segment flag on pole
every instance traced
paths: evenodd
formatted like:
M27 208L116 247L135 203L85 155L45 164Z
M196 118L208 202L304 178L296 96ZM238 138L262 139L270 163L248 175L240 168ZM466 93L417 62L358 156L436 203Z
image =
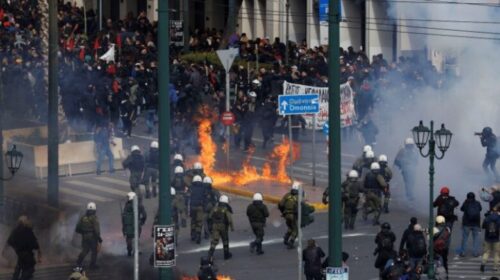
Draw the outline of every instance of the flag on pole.
M99 58L102 60L106 61L106 63L109 63L111 61L115 62L115 44L111 44L111 46L107 52Z

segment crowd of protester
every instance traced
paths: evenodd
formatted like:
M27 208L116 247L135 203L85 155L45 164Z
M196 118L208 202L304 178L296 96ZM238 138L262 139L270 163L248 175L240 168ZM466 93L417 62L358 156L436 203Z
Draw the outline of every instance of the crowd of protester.
M158 101L157 75L157 23L149 20L143 11L136 16L130 13L126 18L116 21L106 18L101 31L98 27L98 19L91 9L84 18L83 8L60 1L58 10L60 88L61 102L68 121L73 129L91 131L98 125L121 130L120 136L130 136L139 115L145 117L148 134L154 132ZM269 124L278 123L276 98L282 91L282 81L317 86L328 86L327 51L326 47L309 47L305 41L289 44L289 61L285 64L287 46L276 37L273 42L268 38L256 38L252 40L244 34L232 34L225 42L221 30L193 30L189 39L188 52L213 51L226 43L240 49L240 63L233 66L230 76L232 89L236 88L231 109L236 115L237 121L233 129L235 144L245 149L252 145L251 140L255 126L260 123L265 145L273 138L274 126ZM25 118L46 120L47 106L44 77L44 51L42 47L40 13L35 1L20 0L4 3L0 11L2 22L0 28L2 75L6 103L13 113ZM369 123L370 113L374 105L383 95L398 91L416 92L423 87L442 87L442 80L428 60L400 57L398 61L390 63L380 54L369 59L363 50L357 51L350 47L346 50L340 48L341 84L349 80L355 94L355 102L359 129ZM172 46L170 96L173 120L173 136L178 139L186 139L183 144L196 146L194 131L197 108L203 104L221 111L225 111L225 75L222 67L204 62L185 61L180 50ZM294 128L294 138L298 138L298 130L304 126L304 120L295 116L291 121ZM100 59L111 47L115 47L115 58L109 61ZM262 66L258 69L249 69L244 62L257 60ZM219 126L218 133L223 140L223 129ZM284 127L289 124L285 121L278 126Z

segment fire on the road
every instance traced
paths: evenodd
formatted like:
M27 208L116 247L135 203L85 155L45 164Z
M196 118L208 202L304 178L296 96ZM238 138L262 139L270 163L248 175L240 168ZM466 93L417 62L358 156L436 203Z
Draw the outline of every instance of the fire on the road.
M211 121L208 119L204 119L200 122L198 130L199 142L201 149L199 160L202 164L204 168L204 172L211 177L216 184L232 183L237 186L243 186L249 183L261 180L265 180L288 184L292 181L285 170L290 163L290 142L286 139L274 148L272 152L268 157L262 168L262 173L258 172L257 167L251 164L251 160L254 150L252 148L248 153L247 157L244 161L240 170L235 172L224 172L215 170L216 154L218 148L212 138L212 134ZM300 145L297 143L293 143L293 161L298 160L300 153ZM274 167L276 172L272 172Z

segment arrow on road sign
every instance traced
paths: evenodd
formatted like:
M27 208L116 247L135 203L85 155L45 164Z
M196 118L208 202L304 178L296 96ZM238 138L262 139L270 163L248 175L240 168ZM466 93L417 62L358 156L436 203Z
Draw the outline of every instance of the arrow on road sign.
M286 109L288 105L289 104L285 101L284 100L281 104L282 108L283 107L282 111L286 111Z

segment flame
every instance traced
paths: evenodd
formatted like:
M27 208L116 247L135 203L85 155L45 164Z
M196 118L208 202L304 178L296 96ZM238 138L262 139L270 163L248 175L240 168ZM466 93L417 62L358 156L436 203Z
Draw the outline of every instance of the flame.
M266 180L289 184L291 180L287 172L287 167L290 163L290 142L285 138L282 143L274 147L263 166L261 174L259 174L257 167L251 164L251 159L255 150L254 146L250 148L240 170L235 172L224 172L216 170L216 156L218 148L212 137L212 119L207 117L199 121L198 134L199 142L201 149L199 160L202 164L204 168L204 172L211 177L218 184L231 183L237 186L243 186L252 182L262 180ZM298 159L300 155L300 144L293 142L293 153L292 160L294 161ZM220 148L225 152L227 148L227 142ZM204 110L202 107L200 114L205 115ZM273 175L273 166L276 172Z

